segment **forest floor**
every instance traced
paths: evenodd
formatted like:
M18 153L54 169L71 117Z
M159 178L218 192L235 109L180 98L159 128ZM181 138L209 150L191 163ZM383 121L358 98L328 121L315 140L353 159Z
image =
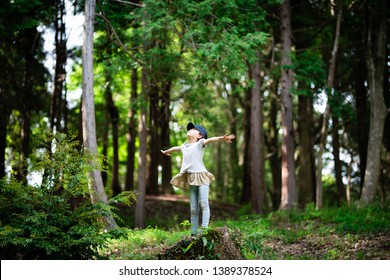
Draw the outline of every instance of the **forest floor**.
M210 201L211 213L210 228L217 228L226 226L233 235L238 236L242 254L247 259L268 259L272 260L285 259L302 259L321 260L325 259L368 260L390 260L390 214L389 207L380 206L376 208L362 209L351 207L336 208L322 211L311 210L299 211L278 211L263 217L245 213L244 207ZM183 229L184 221L189 220L189 202L187 197L172 195L146 197L146 230L132 230L133 237L128 240L114 240L108 249L104 254L112 259L154 259L176 244L189 239L188 229ZM122 209L119 214L123 220L123 227L131 228L134 223L134 207ZM142 240L140 243L134 244L134 240Z

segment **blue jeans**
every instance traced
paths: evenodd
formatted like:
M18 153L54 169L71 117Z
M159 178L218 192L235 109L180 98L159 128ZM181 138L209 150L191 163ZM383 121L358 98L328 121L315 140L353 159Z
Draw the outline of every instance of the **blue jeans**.
M209 192L209 185L204 185L200 186L190 186L190 206L191 222L192 226L191 230L191 234L196 234L198 230L199 218L199 204L202 212L202 222L201 227L207 230L209 222L210 216L209 198L208 200Z

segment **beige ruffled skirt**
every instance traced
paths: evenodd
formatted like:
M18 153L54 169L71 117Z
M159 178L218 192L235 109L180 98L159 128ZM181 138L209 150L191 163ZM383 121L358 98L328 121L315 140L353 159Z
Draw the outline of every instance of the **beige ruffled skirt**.
M171 181L169 182L174 186L183 189L189 189L191 185L192 186L210 185L215 179L214 175L212 173L208 172L201 172L197 173L180 173L173 177Z

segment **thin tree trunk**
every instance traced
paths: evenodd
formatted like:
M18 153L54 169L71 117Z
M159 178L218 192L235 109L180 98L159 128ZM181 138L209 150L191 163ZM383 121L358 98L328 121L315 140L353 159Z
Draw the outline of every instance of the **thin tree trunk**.
M134 158L135 154L135 149L136 127L136 113L137 111L135 107L135 103L137 99L137 90L138 76L137 69L133 68L131 75L131 89L130 106L128 116L128 128L126 136L127 146L127 154L126 171L125 190L128 191L135 189L134 186L134 170L135 162Z
M216 186L213 191L214 191L216 199L219 201L223 201L223 195L226 190L226 187L223 180L224 180L224 172L222 172L222 160L223 160L221 143L216 143L215 148L214 158L216 163L214 167L216 171L215 174L216 180L215 185L216 183Z
M85 16L83 40L82 59L83 63L82 74L83 81L82 88L82 101L83 133L83 142L85 147L92 153L98 155L96 133L95 108L94 105L93 76L93 34L94 30L93 26L95 13L95 8L96 4L95 0L86 0L85 5ZM108 199L104 189L100 170L94 170L90 175L92 180L90 184L90 194L92 203L97 203L99 202L108 203ZM107 215L102 217L104 223L106 228L110 229L118 227L110 212Z
M29 106L30 105L27 105L22 114L21 140L21 148L19 158L20 163L19 168L18 176L17 177L20 182L27 183L27 171L28 173L27 161L29 154L30 132L31 112Z
M50 112L50 127L51 131L57 130L58 131L63 131L61 126L63 101L63 93L65 85L66 71L65 67L67 58L67 51L66 44L67 40L65 30L65 22L64 18L65 10L65 0L56 0L57 13L56 18L54 22L55 28L55 42L56 58L54 78L53 87L54 87L53 94L51 99Z
M231 173L230 173L232 180L232 192L230 197L233 197L233 202L238 203L240 198L239 193L240 193L239 186L239 179L240 171L238 166L239 158L237 147L237 141L233 141L230 147L230 167ZM237 86L238 81L233 81L231 84L231 93L228 97L229 105L229 113L231 114L229 118L229 125L230 129L233 134L237 135L237 118L238 120L236 104Z
M251 153L250 146L251 124L251 103L252 93L251 89L247 89L245 92L244 105L245 111L244 134L244 152L243 185L241 195L241 203L246 203L250 202L251 198L251 178L250 171Z
M19 156L19 162L17 178L19 182L27 183L27 175L28 169L27 164L27 160L29 156L29 148L31 132L30 128L31 118L31 106L29 102L22 102L21 114L22 118L21 123L21 146ZM34 44L36 38L37 32L35 28L25 30L25 37L27 41L25 48L25 69L23 85L23 100L27 101L28 100L33 97L33 78L34 52L31 48Z
M170 95L172 83L169 81L164 83L162 90L162 94L161 99L162 105L160 109L161 113L160 114L160 125L161 129L160 140L161 144L160 148L170 147L170 130L169 123L171 114L170 109ZM161 152L159 159L161 160L162 172L161 176L162 180L162 193L168 193L173 194L174 190L170 183L172 176L172 158L165 156L161 157Z
M386 51L386 14L387 8L385 0L378 1L378 7L373 8L377 13L372 14L369 20L367 57L368 79L368 84L370 92L370 125L367 156L367 165L364 179L364 183L360 200L361 205L367 205L374 202L379 182L382 143L384 124L388 111L386 107L383 94L383 84L385 65L386 61L385 57ZM377 23L375 18L379 18Z
M300 208L304 209L307 204L315 201L315 167L312 160L314 152L313 148L314 144L313 135L314 135L313 128L313 106L312 97L300 95L298 108L299 114L299 131L298 129L300 144L299 162L300 164L298 174L298 190L299 188L298 203Z
M5 152L7 140L7 126L9 118L9 114L6 102L6 94L0 88L0 179L2 179L5 175Z
M278 114L280 106L280 101L279 97L277 93L278 85L277 79L276 78L269 88L270 95L268 101L269 99L268 124L268 131L264 134L265 138L265 143L267 147L267 157L269 161L272 177L272 189L269 190L271 196L272 204L272 208L274 211L278 210L280 205L281 199L281 163L279 143L279 139Z
M262 135L262 109L261 96L260 73L260 62L256 61L251 68L251 77L255 82L255 86L251 89L252 93L251 102L251 110L250 123L251 129L249 146L250 144L250 151L251 155L249 169L250 167L251 189L251 195L252 211L255 213L261 214L265 213L266 206L265 203L265 197L266 193L265 188L265 166L263 149L264 145L264 141Z
M103 133L103 137L102 135L103 141L102 154L104 161L104 167L105 165L104 171L103 169L101 173L102 175L103 186L106 187L108 175L108 168L106 168L108 164L108 162L106 162L107 157L108 159L108 155L109 129L109 118L110 120L109 114L107 110L104 110L104 116Z
M344 185L342 179L342 164L340 158L340 148L339 125L339 121L338 116L336 116L332 115L333 130L332 145L333 149L334 167L335 176L336 180L336 184L338 195L338 202L337 200L338 205L339 205L346 200L346 197Z
M290 2L289 0L285 0L281 7L281 23L282 27L281 30L282 46L281 77L282 89L281 93L282 125L283 132L282 139L282 185L280 209L289 209L294 207L296 198L296 180L295 175L294 142L293 115L293 106L291 90L292 90L292 71L290 67L291 65L291 21Z
M137 200L135 217L136 219L135 226L139 228L145 228L145 201L147 178L146 179L147 163L147 137L146 116L146 112L145 103L147 96L148 85L147 84L146 70L142 68L141 79L142 87L140 99L140 104L139 131L139 140L140 144L139 148L138 171L138 185Z
M119 116L118 109L115 104L113 98L111 89L110 85L112 80L111 75L107 70L106 75L106 86L105 90L106 110L109 114L111 122L112 135L113 147L113 156L112 169L111 188L113 192L113 195L117 195L121 192L121 188L119 180L119 155L118 130Z
M150 130L148 130L149 134L150 143L152 143L148 146L149 150L148 166L147 187L147 193L155 195L159 194L158 183L158 172L159 160L161 157L160 147L156 144L160 142L159 134L160 129L159 120L159 90L157 86L151 84L149 95L149 124Z
M323 205L322 175L323 161L322 157L325 149L327 134L328 136L328 123L331 113L330 101L327 101L326 108L323 116L323 120L321 132L321 137L318 155L317 156L317 163L316 186L316 209L321 209ZM334 78L336 67L336 61L338 50L342 12L342 8L340 4L338 13L336 27L334 43L330 62L329 66L329 70L327 80L327 91L333 90L334 84ZM328 92L328 99L331 98L332 92Z
M367 75L366 67L366 63L364 57L365 56L361 57L361 52L365 53L367 51L364 49L359 52L359 57L356 58L356 62L354 65L354 75L353 73L354 80L355 90L354 90L356 103L355 107L357 124L356 125L356 138L358 147L360 176L360 193L363 186L365 173L367 162L367 155L369 128L369 120L367 88L365 84Z

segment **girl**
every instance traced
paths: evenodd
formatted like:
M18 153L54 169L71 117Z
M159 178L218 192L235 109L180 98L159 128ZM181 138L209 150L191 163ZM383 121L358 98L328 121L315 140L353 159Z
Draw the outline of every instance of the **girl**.
M179 188L190 190L190 215L192 227L191 230L191 235L196 235L198 230L199 216L199 203L202 211L202 228L207 229L208 227L210 216L210 211L208 198L209 192L209 184L216 179L205 167L203 161L204 149L208 144L222 141L229 143L236 138L234 134L208 138L206 129L200 125L196 125L190 122L187 126L187 133L188 141L180 146L173 147L169 149L160 151L165 155L170 156L172 152L177 152L181 151L183 154L183 158L180 173L171 180L171 184Z

